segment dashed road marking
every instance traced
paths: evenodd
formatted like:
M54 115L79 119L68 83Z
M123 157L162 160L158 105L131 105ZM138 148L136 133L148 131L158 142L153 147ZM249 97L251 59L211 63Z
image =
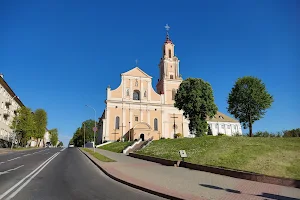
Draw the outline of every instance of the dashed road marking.
M3 172L0 172L0 175L6 174L10 172L11 171L17 170L18 169L24 166L25 165L20 165L22 166L19 166L15 168L7 170Z
M19 159L21 157L17 157L9 160L7 160L8 162L14 160Z

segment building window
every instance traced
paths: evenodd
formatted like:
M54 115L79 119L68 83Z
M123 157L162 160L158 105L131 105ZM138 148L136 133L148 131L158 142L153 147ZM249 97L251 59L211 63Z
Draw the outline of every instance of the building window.
M169 48L169 58L171 58L171 50Z
M154 130L157 131L158 129L158 121L156 117L154 120Z
M227 125L227 128L230 129L230 125Z
M120 119L118 115L115 120L115 129L119 129L119 125Z
M130 90L128 88L126 91L126 96L129 96L130 94Z
M174 79L173 75L170 75L170 79Z
M225 125L223 124L222 123L221 128L223 128L224 130Z
M172 100L175 100L176 90L174 89L172 89Z
M224 119L224 117L223 116L219 116L220 119Z
M215 124L215 128L218 128L218 124Z
M137 88L138 84L138 80L135 81L135 85Z
M134 90L133 95L133 100L140 100L140 91L138 90Z
M135 121L138 121L138 117L136 115L135 117Z
M147 97L147 91L145 89L144 93L144 97Z

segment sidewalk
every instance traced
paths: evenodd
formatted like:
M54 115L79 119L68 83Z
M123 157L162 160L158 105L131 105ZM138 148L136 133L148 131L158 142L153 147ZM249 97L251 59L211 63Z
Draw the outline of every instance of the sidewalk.
M203 200L207 199L222 200L241 199L245 200L268 199L282 199L289 200L300 199L300 189L251 181L242 179L238 179L230 177L204 172L192 170L184 168L164 166L159 164L138 159L133 158L126 155L98 149L96 149L99 153L117 161L112 163L96 162L108 173L124 181L162 193L184 199L192 199Z

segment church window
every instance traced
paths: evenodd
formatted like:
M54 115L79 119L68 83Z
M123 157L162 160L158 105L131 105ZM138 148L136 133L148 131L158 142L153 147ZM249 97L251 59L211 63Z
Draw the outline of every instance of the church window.
M169 58L171 58L171 50L169 48Z
M157 131L158 129L158 121L156 117L154 120L154 130Z
M227 128L230 129L230 125L227 125Z
M135 86L138 86L138 80L135 81Z
M119 129L120 125L119 127L120 124L119 121L120 123L120 119L118 115L115 120L115 129Z
M126 96L129 96L130 94L130 90L128 88L126 91Z
M144 93L144 97L147 97L147 91L145 89Z
M225 125L223 124L222 123L221 128L223 128L224 130Z
M138 121L138 117L136 115L135 117L135 121Z
M133 95L133 100L140 100L140 91L138 90L134 90Z
M174 78L173 75L170 75L170 79L173 79Z
M176 90L174 89L172 89L172 100L175 100Z

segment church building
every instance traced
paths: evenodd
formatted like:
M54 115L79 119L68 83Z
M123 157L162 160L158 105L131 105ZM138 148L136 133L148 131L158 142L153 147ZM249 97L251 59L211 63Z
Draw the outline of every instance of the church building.
M121 84L116 89L112 89L108 86L107 90L106 107L99 121L98 126L99 142L108 141L130 140L141 139L146 140L152 138L155 140L162 138L173 138L179 133L184 137L195 137L188 129L189 120L183 116L183 112L174 107L174 99L178 88L183 80L180 74L179 67L180 60L175 55L175 46L167 33L165 42L162 47L162 56L159 63L159 78L155 91L152 86L152 77L140 69L138 66L126 72L121 74ZM241 127L239 122L219 112L213 118L208 120L212 135L217 135L221 133L228 135L232 135L237 133L242 134Z

